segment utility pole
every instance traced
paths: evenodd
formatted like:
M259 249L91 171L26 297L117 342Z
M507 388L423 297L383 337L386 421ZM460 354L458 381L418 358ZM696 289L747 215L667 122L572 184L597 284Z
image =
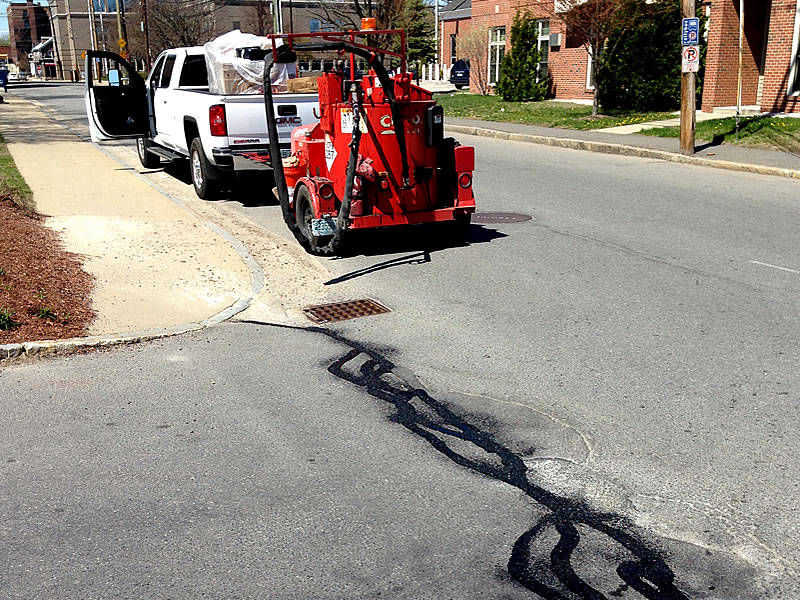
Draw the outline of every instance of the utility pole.
M115 0L116 6L116 14L117 28L118 40L124 39L123 36L122 27L121 10L120 6L123 0Z
M150 41L148 21L148 9L147 0L142 0L142 15L143 19L142 24L145 36L145 56L146 68L148 72L151 70L151 56Z
M51 27L51 31L53 38L54 53L56 70L56 79L64 79L63 69L63 65L60 47L57 40L58 36L56 32L55 21L53 15L53 7L50 0L48 0L47 9Z
M128 43L127 24L125 10L125 4L124 0L117 0L117 7L119 15L121 22L121 37L125 42L125 48L128 53L130 51Z
M681 105L680 128L680 150L682 154L691 155L695 153L696 107L696 74L692 72L681 72ZM682 19L696 18L696 9L695 0L681 0Z
M65 4L66 10L66 17L67 31L70 44L72 73L72 80L76 82L80 80L80 68L78 64L78 55L75 41L74 32L72 25L72 21L70 5L70 0L66 0Z
M96 52L97 48L97 26L94 9L94 0L87 0L87 5L89 17L89 29L91 49ZM100 63L95 62L95 75L99 80L101 77L101 72Z
M439 52L439 0L434 0L434 20L435 48L437 49L436 64L440 63L441 56Z

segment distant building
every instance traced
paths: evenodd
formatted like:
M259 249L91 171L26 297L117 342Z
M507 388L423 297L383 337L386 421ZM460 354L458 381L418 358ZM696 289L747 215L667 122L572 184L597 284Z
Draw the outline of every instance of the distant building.
M36 45L43 39L52 36L47 8L34 3L31 0L24 2L12 2L8 5L7 12L9 35L9 61L20 66L24 69L28 69L28 55L32 49Z
M87 7L87 0L51 0L54 37L53 49L55 56L56 69L59 75L72 80L82 79L84 67L83 52L93 47L90 32L91 19ZM215 7L210 11L213 22L207 30L217 36L238 28L246 33L259 33L259 19L271 29L273 8L271 0L206 0ZM317 1L293 0L282 0L283 31L289 32L292 28L298 32L331 29L334 25L326 21ZM97 49L119 53L117 19L117 0L92 0L94 12L93 25ZM131 13L132 3L125 2L126 26L129 34L140 29L140 24ZM347 2L343 2L336 7L347 6ZM158 54L158 49L154 49L154 54Z
M587 100L593 98L594 86L591 77L591 58L582 41L569 36L556 8L557 4L552 0L453 0L440 11L440 30L441 40L440 55L444 64L449 65L462 56L457 56L458 38L474 28L478 28L485 33L487 44L487 80L492 88L499 78L501 60L510 46L511 25L517 13L523 11L528 12L536 22L540 55L540 69L546 69L551 78L553 95L558 99Z
M472 10L472 0L454 0L439 10L440 28L440 40L441 46L440 50L441 62L446 65L450 66L457 60L464 57L458 56L457 47L458 36L470 26Z
M744 5L744 44L742 78L742 104L752 110L771 112L800 112L800 0L745 0ZM708 42L702 103L702 111L711 112L716 108L736 106L738 93L739 33L739 0L710 0L707 10L708 22Z

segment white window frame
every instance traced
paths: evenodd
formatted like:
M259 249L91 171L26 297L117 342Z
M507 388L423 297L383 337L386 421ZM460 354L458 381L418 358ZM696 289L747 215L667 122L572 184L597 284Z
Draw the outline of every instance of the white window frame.
M488 45L487 68L487 79L489 86L494 87L499 80L500 67L501 59L499 57L499 52L497 49L502 48L505 55L506 37L506 26L498 26L496 27L490 27L488 32L489 40ZM496 71L495 80L492 84L492 54L494 50L497 54L498 60L494 66ZM503 29L503 37L502 41L493 41L493 32Z
M489 28L489 54L486 64L486 73L488 82L490 87L495 87L500 79L500 64L503 60L498 56L500 55L499 48L503 48L503 56L505 56L506 44L506 28L504 24L498 26ZM494 83L491 83L492 79L492 51L496 52L497 60L494 66L495 70L495 74ZM492 33L503 29L503 39L500 41L494 41Z
M799 65L798 48L800 45L800 0L797 0L795 15L795 19L790 70L787 91L787 96L792 96L796 97L800 96L800 88L795 88L795 82L797 78Z
M540 61L537 65L537 82L541 77L540 68L543 63L549 72L550 44L550 26L551 24L549 19L536 19L537 35L537 50L539 51L541 56L542 45L545 44L547 51L547 61ZM548 30L548 34L543 34L543 24L547 23ZM544 76L548 76L546 72Z
M586 85L586 89L592 91L596 88L592 83L593 53L591 46L587 48L587 62Z

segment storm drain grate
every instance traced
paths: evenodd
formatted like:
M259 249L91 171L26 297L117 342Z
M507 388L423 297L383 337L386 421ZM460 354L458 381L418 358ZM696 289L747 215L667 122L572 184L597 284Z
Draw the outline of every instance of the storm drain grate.
M472 223L481 224L490 224L513 223L523 222L531 220L533 216L525 214L508 212L477 212L472 215Z
M373 299L360 299L350 301L305 307L303 311L308 318L312 321L319 324L341 321L391 312L391 310Z

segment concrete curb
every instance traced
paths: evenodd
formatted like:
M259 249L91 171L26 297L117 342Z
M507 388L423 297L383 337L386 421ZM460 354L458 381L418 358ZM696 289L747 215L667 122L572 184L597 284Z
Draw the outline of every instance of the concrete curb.
M637 157L727 170L796 179L800 179L800 170L711 159L693 156L687 156L667 151L603 142L515 133L483 128L459 125L447 125L446 130L451 132L514 141L602 153Z
M185 324L170 328L154 329L115 335L107 335L73 338L58 340L47 340L0 345L0 366L16 359L62 355L67 355L85 349L95 349L126 345L179 335L207 328L229 319L247 308L249 301L240 299L229 307L201 322Z
M178 335L200 330L228 320L247 309L264 288L266 275L242 242L225 229L201 216L184 202L134 170L134 174L172 202L195 215L210 230L225 239L247 266L250 276L250 297L240 298L228 307L200 322L187 323L172 327L152 329L144 331L56 340L47 340L0 345L0 366L12 360L27 358L70 354L85 349L105 348L115 346L126 345ZM52 122L80 138L78 133L58 121L52 111L40 102L33 100L24 100L41 109ZM131 167L97 144L92 142L95 147L122 167Z

